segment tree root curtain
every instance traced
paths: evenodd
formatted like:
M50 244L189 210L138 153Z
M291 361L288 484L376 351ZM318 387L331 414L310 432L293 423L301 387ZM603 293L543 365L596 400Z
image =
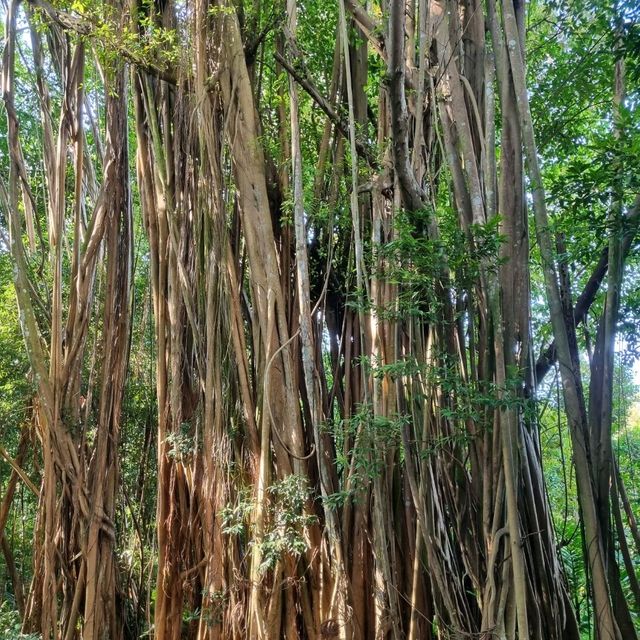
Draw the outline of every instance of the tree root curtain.
M612 449L614 350L624 277L640 211L629 192L623 160L613 158L605 241L575 313L563 234L554 229L527 85L527 18L523 2L421 0L361 4L356 0L335 3L107 0L76 3L6 0L2 70L7 172L0 183L4 251L10 251L19 315L34 388L32 422L37 441L28 472L38 482L30 585L24 598L8 541L2 537L24 631L62 640L304 638L578 640L590 624L600 640L633 640L638 619L637 526ZM557 360L575 477L590 618L581 617L560 551L542 461L538 394ZM625 31L620 27L608 110L615 140L625 136ZM544 291L551 341L536 362L531 289ZM2 508L1 533L27 457L25 429ZM593 303L597 307L595 344L584 346L576 328Z

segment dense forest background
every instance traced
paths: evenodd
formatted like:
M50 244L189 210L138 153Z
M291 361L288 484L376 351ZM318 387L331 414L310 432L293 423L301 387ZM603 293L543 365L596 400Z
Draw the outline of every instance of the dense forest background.
M0 639L373 639L634 640L640 632L640 239L640 8L625 0L157 0L0 0L2 27L0 159Z

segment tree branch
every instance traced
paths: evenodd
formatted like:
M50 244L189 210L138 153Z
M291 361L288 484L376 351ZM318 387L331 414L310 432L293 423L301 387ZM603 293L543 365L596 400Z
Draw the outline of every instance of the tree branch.
M46 0L27 0L30 5L45 12L54 23L66 31L70 31L82 36L94 36L96 32L103 24L95 24L91 21L71 14L55 7ZM124 46L120 45L117 52L128 62L152 75L173 85L177 85L177 76L175 69L171 69L141 59L139 55Z
M574 310L574 322L576 326L583 322L590 308L594 301L607 272L608 266L608 247L605 247L602 251L598 262L577 301ZM636 235L640 221L640 195L638 195L634 204L626 218L626 225L622 246L622 258L623 264L629 253L633 241ZM555 339L545 348L541 352L535 364L535 383L537 387L557 360L557 355Z
M348 140L349 138L348 126L330 103L323 97L315 86L308 77L306 73L295 67L284 58L280 53L276 51L275 58L291 76L308 94L313 100L334 124L341 135ZM376 169L379 167L379 162L373 150L361 141L355 140L357 154L369 164L371 168Z

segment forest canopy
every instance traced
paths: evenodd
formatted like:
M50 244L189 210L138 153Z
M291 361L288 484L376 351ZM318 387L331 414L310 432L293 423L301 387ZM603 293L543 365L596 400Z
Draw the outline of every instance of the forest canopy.
M493 640L635 640L640 631L640 9L631 0L1 0L0 151L0 640L256 639Z

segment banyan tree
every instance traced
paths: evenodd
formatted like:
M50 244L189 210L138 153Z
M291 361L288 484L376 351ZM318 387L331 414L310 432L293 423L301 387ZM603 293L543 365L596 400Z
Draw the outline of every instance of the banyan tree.
M2 83L6 175L0 181L2 251L9 252L33 391L30 440L38 469L31 577L22 611L23 631L66 640L301 638L577 640L583 637L553 521L540 439L540 390L549 371L556 372L571 449L592 623L597 640L636 639L639 609L637 526L612 446L616 338L627 261L633 253L640 203L621 158L613 154L603 236L584 290L576 292L553 197L546 192L527 71L528 6L519 0L296 1L152 0L4 0ZM606 108L612 138L621 141L632 127L626 114L629 11L611 10L610 92ZM145 375L149 413L137 450L129 448L127 380ZM545 299L546 343L532 329L532 289ZM579 326L598 310L587 362Z

